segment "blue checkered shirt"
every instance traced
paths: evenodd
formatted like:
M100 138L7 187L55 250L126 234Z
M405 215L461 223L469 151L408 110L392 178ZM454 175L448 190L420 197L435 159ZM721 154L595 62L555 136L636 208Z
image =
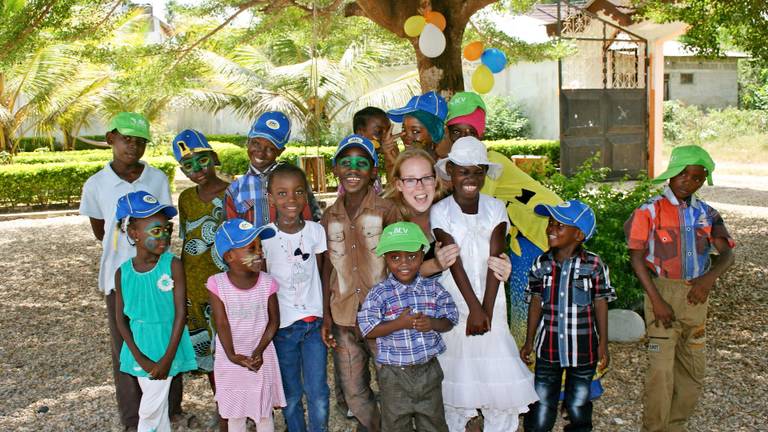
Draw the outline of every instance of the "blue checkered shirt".
M366 335L382 322L397 319L405 308L410 307L412 313L420 312L432 318L448 318L455 326L458 322L458 312L452 297L440 284L436 278L427 279L419 276L409 285L402 284L390 272L389 277L371 289L358 313L358 324L362 333ZM446 347L440 334L436 331L422 332L411 329L404 329L376 339L378 352L375 360L380 364L404 366L423 364L445 351Z

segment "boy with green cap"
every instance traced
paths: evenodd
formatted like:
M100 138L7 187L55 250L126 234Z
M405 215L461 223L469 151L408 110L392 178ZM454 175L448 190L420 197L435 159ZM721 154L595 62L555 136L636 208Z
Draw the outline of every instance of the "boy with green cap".
M122 423L127 430L136 429L139 419L138 412L141 395L141 390L135 377L121 372L119 358L123 340L116 327L115 292L115 273L121 264L136 255L135 246L129 243L126 236L118 236L115 216L118 199L129 192L146 191L156 197L161 204L172 206L170 189L167 177L163 172L141 161L147 143L151 138L148 121L140 114L122 111L111 119L107 128L106 139L113 152L113 159L101 170L88 179L83 187L79 213L88 217L95 237L103 246L99 269L99 290L105 294L110 335L113 369L118 407ZM181 374L173 380L169 396L171 416L181 414Z
M715 164L708 153L701 147L691 145L673 148L668 169L653 180L658 183L668 180L668 184L661 195L655 196L636 210L624 225L633 269L645 290L645 320L647 329L649 366L647 371L644 400L643 431L682 431L695 408L702 391L705 370L705 327L709 295L716 280L735 262L732 249L735 245L719 213L694 195L706 180L711 185ZM713 245L719 254L719 259L711 260L710 255Z
M381 395L382 430L389 432L412 432L414 423L417 431L447 431L442 395L443 372L436 356L447 349L440 333L448 331L458 323L458 310L450 294L442 287L437 278L422 278L418 272L429 243L420 227L413 222L398 222L385 227L376 248L376 256L384 255L389 274L387 278L372 288L357 314L359 329L367 338L376 339L377 348L376 361L380 368L378 372Z

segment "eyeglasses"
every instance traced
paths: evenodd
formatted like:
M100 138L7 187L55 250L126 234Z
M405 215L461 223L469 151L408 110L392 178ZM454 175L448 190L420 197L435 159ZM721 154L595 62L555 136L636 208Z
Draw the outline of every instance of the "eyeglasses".
M300 248L296 248L293 255L296 256L301 256L301 257L303 261L307 261L309 259L310 255L309 253L303 253L301 249Z
M403 178L399 179L403 184L407 188L412 189L410 188L415 188L417 184L421 183L425 187L430 187L435 185L436 179L435 175L432 175L419 178Z
M341 167L349 169L366 170L370 169L371 163L369 159L365 157L357 156L348 156L340 159L338 163Z

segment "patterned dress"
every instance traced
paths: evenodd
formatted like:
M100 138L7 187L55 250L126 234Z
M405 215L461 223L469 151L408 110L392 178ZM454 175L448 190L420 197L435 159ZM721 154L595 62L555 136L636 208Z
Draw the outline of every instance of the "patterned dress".
M183 247L181 258L185 270L187 297L187 322L198 365L198 372L209 372L213 371L213 359L211 344L215 327L212 321L212 313L205 284L209 277L227 269L227 265L210 252L213 245L215 232L224 219L224 191L209 202L205 202L200 199L196 186L185 190L180 194L179 201L180 235L183 241Z
M261 419L271 417L273 407L282 407L286 405L276 350L271 341L262 354L263 365L256 373L230 361L222 350L215 360L216 392L215 396L221 417L226 419L248 417L257 422ZM250 356L260 341L268 323L268 297L277 292L277 283L269 274L261 272L257 284L248 289L239 289L231 283L226 273L219 273L209 278L207 286L209 290L221 300L224 305L231 331L232 340L235 353ZM220 346L220 339L216 335L216 346Z

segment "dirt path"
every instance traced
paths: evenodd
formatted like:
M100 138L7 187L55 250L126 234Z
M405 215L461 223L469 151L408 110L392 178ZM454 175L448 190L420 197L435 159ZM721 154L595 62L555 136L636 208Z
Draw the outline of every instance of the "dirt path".
M3 252L0 262L0 303L6 308L0 318L3 337L0 342L0 430L53 430L94 431L119 430L112 385L103 297L95 289L100 246L93 240L87 220L81 217L71 216L49 219L0 222L0 246ZM691 431L764 431L768 408L763 396L768 393L768 370L765 355L768 350L768 282L768 180L758 177L734 182L721 181L720 186L704 189L703 196L721 210L738 244L736 267L725 276L712 297L709 324L708 368L705 393L690 427ZM620 345L611 343L612 369L603 381L607 392L595 405L595 427L601 431L638 431L641 412L640 398L645 359L641 344ZM184 408L206 425L214 408L206 380L198 376L186 379ZM331 431L352 431L352 425L332 409ZM178 430L202 430L182 427Z

